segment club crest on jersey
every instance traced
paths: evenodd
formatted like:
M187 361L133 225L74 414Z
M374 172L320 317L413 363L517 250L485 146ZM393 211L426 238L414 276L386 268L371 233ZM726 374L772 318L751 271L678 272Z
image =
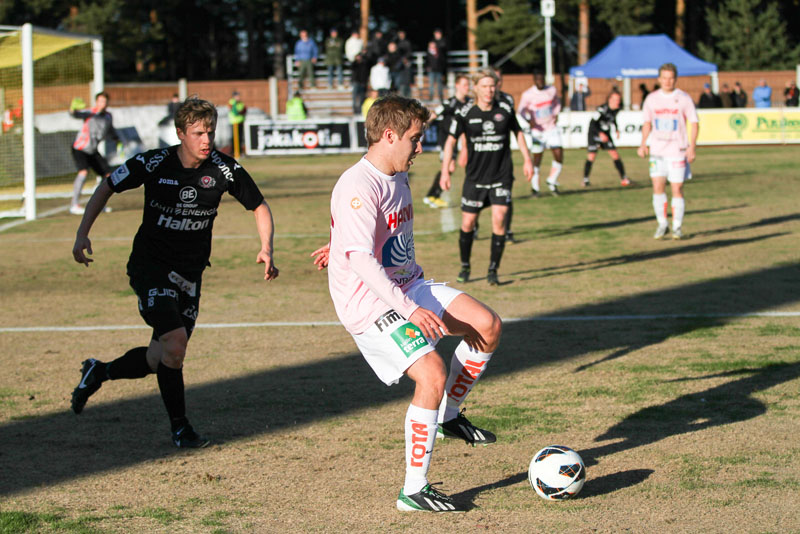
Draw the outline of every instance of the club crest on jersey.
M502 122L504 118L504 115L500 113L496 113L493 118L495 122Z
M197 197L197 191L194 187L188 186L181 189L179 193L180 200L185 203L191 203L195 201Z
M358 197L354 197L351 201L350 204L352 209L356 210L360 208L363 204L362 202Z
M201 176L199 183L199 185L203 188L208 189L214 187L216 183L215 179L210 176L206 175L202 177Z

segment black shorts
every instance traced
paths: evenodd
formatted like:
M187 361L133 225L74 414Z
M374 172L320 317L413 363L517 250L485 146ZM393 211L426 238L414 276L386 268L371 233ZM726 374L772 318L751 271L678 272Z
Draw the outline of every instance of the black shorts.
M90 168L96 172L98 176L106 177L111 171L110 166L104 157L97 152L91 154L72 148L72 155L78 171L85 170Z
M511 204L512 181L507 181L488 184L480 184L473 181L465 180L462 188L461 211L469 213L478 213L485 207L491 205L502 205L507 206Z
M589 135L587 148L588 152L597 152L601 148L605 150L612 150L616 149L615 145L610 135L608 135L608 141L604 142L601 140L599 135L593 136Z
M163 334L182 327L186 328L187 335L191 336L199 310L199 305L202 273L180 274L174 271L149 267L142 269L129 269L130 284L138 298L139 313L147 324L154 329L153 339L157 339Z

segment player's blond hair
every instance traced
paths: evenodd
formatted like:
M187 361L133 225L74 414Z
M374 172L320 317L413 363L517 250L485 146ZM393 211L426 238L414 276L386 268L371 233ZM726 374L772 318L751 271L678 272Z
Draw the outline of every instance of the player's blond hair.
M658 70L658 74L660 75L663 70L671 71L674 75L676 79L678 75L677 66L672 63L665 63L660 66Z
M411 126L414 120L419 120L424 126L430 118L430 111L417 100L396 95L390 95L376 100L369 109L366 119L365 132L368 147L379 142L385 130L390 129L397 135L402 138Z
M187 127L201 120L205 127L216 128L218 114L216 108L213 104L194 95L182 102L175 114L174 123L177 129L185 132Z
M477 84L482 79L488 77L493 79L497 83L499 79L493 68L482 68L475 71L472 76L472 83Z

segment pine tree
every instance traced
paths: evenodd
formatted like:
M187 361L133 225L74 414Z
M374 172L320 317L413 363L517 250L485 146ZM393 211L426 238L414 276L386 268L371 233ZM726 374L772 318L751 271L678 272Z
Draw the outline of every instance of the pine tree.
M790 42L785 22L781 18L776 2L769 2L765 4L759 0L725 0L717 10L707 9L706 14L710 32L710 44L700 43L698 48L701 57L716 64L720 70L750 70L791 68L800 61L800 44L794 44Z
M500 0L499 5L503 13L496 19L486 16L480 20L476 33L478 47L487 50L494 56L501 56L506 54L523 41L541 29L543 25L539 18L531 12L529 0ZM532 43L513 56L510 61L523 68L529 68L541 61L543 48L543 36Z
M654 0L616 0L592 3L597 7L597 19L607 25L614 36L625 35L636 35L648 33L652 28L651 19L654 7Z

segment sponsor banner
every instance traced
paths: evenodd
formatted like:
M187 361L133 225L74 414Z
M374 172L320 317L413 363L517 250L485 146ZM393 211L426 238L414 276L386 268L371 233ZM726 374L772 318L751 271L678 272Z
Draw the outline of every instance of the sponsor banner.
M438 150L439 133L439 124L442 119L438 118L425 130L422 142L424 152ZM365 132L365 123L364 119L359 119L355 121L355 132L356 146L353 151L358 152L364 152L367 148L367 144Z
M349 119L331 119L324 121L246 121L246 135L245 154L250 155L327 153L353 152L353 121Z
M765 109L745 108L746 109L706 110L700 111L700 131L698 144L751 144L800 143L800 109L794 108L769 108Z

